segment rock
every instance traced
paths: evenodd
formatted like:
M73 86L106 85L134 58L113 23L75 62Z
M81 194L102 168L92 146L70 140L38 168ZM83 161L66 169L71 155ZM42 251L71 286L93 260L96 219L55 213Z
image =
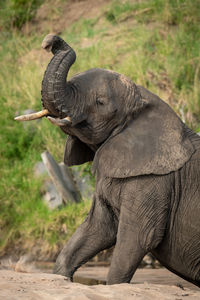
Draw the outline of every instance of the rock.
M148 254L144 256L146 257L143 258L143 260L146 265L151 265L152 267L154 259L152 256L153 255Z
M71 169L62 162L58 164L61 171L62 177L65 183L69 193L70 193L71 197L73 200L73 202L77 202L75 203L81 202L82 198L81 199L81 194L77 186L77 184L75 180Z
M143 283L145 284L121 284L108 286L104 285L96 285L92 286L82 285L78 283L72 283L68 281L68 279L62 276L53 274L37 273L21 273L5 270L0 270L0 299L9 300L13 299L16 300L28 300L26 299L36 300L113 300L169 300L186 299L195 300L200 299L200 291L191 290L186 288L183 289L179 287L175 286L162 285Z
M160 268L161 266L161 265L151 253L148 253L143 259L142 263L141 263L140 267L149 268Z
M47 151L41 154L43 161L37 162L34 168L34 173L36 177L44 176L44 182L43 189L45 192L44 196L44 200L47 205L50 209L54 209L60 207L64 204L69 201L74 202L81 202L81 195L77 187L70 170L64 163L57 164L57 163L53 158Z
M80 202L81 200L81 196L77 189L72 177L69 172L68 167L63 164L63 162L60 166L54 159L52 155L47 151L46 151L41 154L41 155L43 162L45 165L47 169L49 176L51 179L57 191L62 198L62 199L65 204L69 202Z
M72 168L74 179L77 185L79 190L80 190L82 197L86 199L91 199L93 198L94 188L91 183L90 175L86 174L83 176L79 166L73 166Z
M45 202L50 209L54 209L61 206L63 203L62 198L57 191L53 183L48 174L47 168L46 168L45 164L41 161L39 162L37 162L34 168L34 175L37 177L41 176L45 176L44 182L43 189L45 192L44 196L43 198Z
M46 180L45 185L44 183L44 188L46 192L43 198L45 202L50 209L54 209L59 207L63 205L63 201L61 195L59 195L54 185L50 180Z
M39 163L38 161L35 165L34 170L34 175L37 177L42 176L47 174L47 170L45 165L41 160Z

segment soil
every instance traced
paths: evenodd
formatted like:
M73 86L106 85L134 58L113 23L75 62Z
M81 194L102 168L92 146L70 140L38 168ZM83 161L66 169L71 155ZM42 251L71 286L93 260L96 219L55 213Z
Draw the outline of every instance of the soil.
M153 284L160 285L175 286L179 287L183 289L187 288L191 290L196 290L200 292L199 288L193 284L185 280L164 268L155 269L147 268L142 269L138 268L135 273L130 283L137 284ZM74 281L85 284L96 284L101 283L105 284L109 268L110 267L81 267L75 274Z
M71 25L75 22L83 18L85 19L92 18L99 18L103 13L103 7L106 7L112 0L101 0L97 1L93 0L71 0L64 2L57 0L51 0L44 3L38 10L36 16L32 21L25 24L22 30L24 34L29 34L34 32L38 32L40 33L48 31L49 33L60 34Z
M152 299L157 300L195 300L200 299L200 291L189 289L180 284L179 286L175 285L158 284L145 282L146 283L126 284L121 284L109 286L103 285L97 285L89 286L78 283L71 283L64 277L59 275L43 273L22 273L9 270L0 270L0 299L9 300L21 300L25 299L34 300L102 300L110 299L121 300L128 300L132 299L137 300L148 300ZM153 270L154 274L158 270Z

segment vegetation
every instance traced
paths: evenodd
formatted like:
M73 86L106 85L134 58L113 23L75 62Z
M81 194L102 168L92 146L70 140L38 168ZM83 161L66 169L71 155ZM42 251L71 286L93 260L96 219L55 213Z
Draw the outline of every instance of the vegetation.
M0 9L1 25L5 28L10 28L16 27L20 29L23 25L26 22L31 20L34 16L38 7L41 4L42 0L11 0L3 1L5 0L0 0Z
M0 164L1 170L0 193L0 255L5 254L10 249L26 251L34 246L41 248L40 253L45 254L52 258L63 244L65 240L69 238L75 229L85 217L90 205L89 200L77 205L69 205L58 210L49 211L42 200L42 187L44 179L34 177L34 164L41 159L39 154L48 149L57 161L62 161L66 136L45 119L28 123L18 123L13 120L15 115L27 108L41 109L40 97L41 82L45 68L51 56L43 52L39 47L46 32L35 34L33 29L32 34L25 36L18 30L8 31L5 22L1 31L0 60L0 105L1 109L0 120L1 133L0 144ZM82 19L72 24L69 28L62 30L62 37L67 40L77 52L77 60L70 72L69 77L76 73L95 67L107 68L125 74L138 84L143 85L158 95L170 104L189 126L196 130L200 131L200 88L199 84L200 70L199 42L200 30L197 18L200 14L198 0L166 0L133 1L112 1L105 9L104 13L92 19ZM13 26L22 27L23 23L30 19L29 10L24 8L31 3L34 12L40 1L28 1L6 0L2 5L6 8L5 21L9 15L19 15L14 5L27 4L22 7L24 16L18 24L17 18L11 18ZM79 168L83 175L89 172L89 164Z

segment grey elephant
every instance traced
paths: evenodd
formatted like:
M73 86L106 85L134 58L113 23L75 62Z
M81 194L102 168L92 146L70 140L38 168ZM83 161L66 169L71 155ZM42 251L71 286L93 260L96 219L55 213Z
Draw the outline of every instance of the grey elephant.
M92 172L96 174L96 187L91 209L87 217L64 247L57 259L55 265L54 272L69 277L72 281L74 272L83 264L99 252L114 245L115 247L107 280L107 284L113 284L129 282L145 254L150 252L167 268L176 274L200 287L200 137L189 129L185 125L170 107L157 96L144 88L135 84L126 77L115 72L102 69L92 69L77 75L66 82L67 73L77 57L74 50L58 36L48 34L41 45L48 51L52 51L54 55L47 68L42 84L42 98L43 110L35 114L17 117L21 120L28 120L46 116L54 124L58 125L68 136L65 149L64 162L69 166L81 164L93 160Z

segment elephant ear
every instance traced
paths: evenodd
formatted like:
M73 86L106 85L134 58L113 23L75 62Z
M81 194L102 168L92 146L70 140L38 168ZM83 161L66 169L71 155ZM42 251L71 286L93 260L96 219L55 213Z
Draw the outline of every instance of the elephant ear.
M185 126L179 118L171 108L157 96L151 93L142 87L138 87L140 94L140 100L146 102L147 104L127 125L121 132L108 140L98 149L95 156L92 169L93 173L97 170L101 175L116 178L123 178L142 175L153 174L167 174L180 168L189 160L194 151L192 144L186 134Z
M84 143L80 141L77 137L73 136L68 136L68 137L65 148L64 159L64 163L69 166L75 165L79 165L89 161L92 161L94 157L94 152Z

